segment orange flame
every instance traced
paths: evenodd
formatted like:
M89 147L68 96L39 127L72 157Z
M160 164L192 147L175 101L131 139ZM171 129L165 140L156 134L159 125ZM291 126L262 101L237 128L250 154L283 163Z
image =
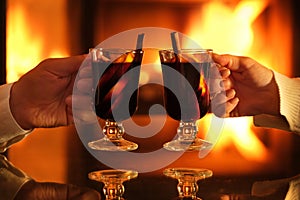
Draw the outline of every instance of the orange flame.
M65 0L56 1L46 0L41 5L41 7L35 6L37 13L30 9L25 9L32 5L32 0L15 0L13 1L8 1L7 22L7 82L14 82L22 75L38 64L43 59L50 57L56 57L67 56L68 54L66 42L65 22L63 7ZM56 11L53 17L48 15L46 20L44 10L49 10L49 6L55 6ZM53 24L55 28L51 27ZM55 19L59 18L59 20Z
M44 59L50 57L57 57L68 56L68 52L66 25L66 19L64 16L64 5L67 0L45 0L41 1L29 0L9 0L7 3L7 83L16 81L25 73L35 66ZM38 134L20 142L10 149L9 159L30 174L40 180L60 182L65 182L67 172L65 167L67 163L65 152L65 134L56 134L52 133L47 135L42 134L42 138L35 138ZM45 140L51 141L55 144L58 144L55 149L43 148L45 146L41 145ZM55 160L55 166L43 161L41 155L47 155L48 160ZM43 130L43 133L50 131L56 132L58 130ZM34 143L39 152L43 154L37 154ZM24 161L24 148L26 151L26 158ZM35 161L32 163L28 163L28 157L31 157L30 162ZM63 129L57 132L67 131ZM54 173L44 173L50 171ZM30 145L25 144L29 141ZM37 143L33 138L37 139ZM28 149L28 146L33 147ZM57 157L58 154L62 157ZM37 128L35 131L39 131Z
M7 73L7 81L10 82L16 81L20 76L30 69L29 67L37 64L41 55L42 43L42 39L38 36L34 38L30 38L27 27L28 27L26 23L24 10L21 6L16 6L8 10L8 22L7 45L7 56L8 54L7 62L7 66L9 66Z
M191 13L189 25L187 31L191 38L200 44L205 48L213 48L215 52L222 53L222 52L243 55L250 54L250 50L252 45L254 35L252 27L253 22L267 6L268 2L267 0L257 0L249 1L245 0L240 2L234 9L228 5L219 1L213 1L204 5L202 12L197 11L193 13ZM226 119L221 138L220 138L215 150L218 151L233 143L236 147L241 155L250 160L263 161L267 156L267 149L255 135L251 129L251 125L252 119L247 117L235 119ZM211 119L210 117L206 117L200 120L201 130L207 129Z
M268 4L268 0L253 0L251 1L245 0L238 3L234 10L229 6L221 1L213 1L205 4L201 12L197 11L191 12L189 25L188 26L187 33L197 42L205 47L213 47L215 52L222 52L238 54L244 54L249 51L253 40L253 33L252 24L253 22L265 8Z

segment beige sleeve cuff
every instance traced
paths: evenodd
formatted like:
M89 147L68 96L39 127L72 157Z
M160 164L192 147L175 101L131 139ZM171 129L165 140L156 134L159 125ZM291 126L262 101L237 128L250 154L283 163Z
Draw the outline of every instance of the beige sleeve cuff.
M289 189L285 198L285 200L300 200L300 178L294 180L292 180L289 185Z
M10 95L10 91L12 84L7 84L5 85L1 85L0 88L0 122L1 120L0 127L0 152L4 152L10 145L20 140L33 130L23 130L15 120L11 112L9 102Z
M280 112L282 116L278 116L262 115L254 116L254 124L259 126L282 129L291 131L296 133L300 133L300 78L290 78L274 71L275 79L279 87L280 103Z

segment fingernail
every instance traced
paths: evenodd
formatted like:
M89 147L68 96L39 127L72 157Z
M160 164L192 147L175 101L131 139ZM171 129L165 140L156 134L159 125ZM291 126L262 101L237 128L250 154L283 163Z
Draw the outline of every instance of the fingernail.
M234 97L236 98L232 99L232 104L237 104L239 102L239 98L238 97Z

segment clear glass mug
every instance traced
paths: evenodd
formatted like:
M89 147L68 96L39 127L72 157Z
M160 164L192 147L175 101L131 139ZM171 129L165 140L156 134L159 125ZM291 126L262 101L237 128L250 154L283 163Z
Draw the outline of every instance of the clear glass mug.
M90 49L93 77L95 88L95 111L97 116L105 120L105 125L103 128L104 137L101 139L87 143L89 147L96 150L113 151L130 151L138 148L137 144L123 138L124 132L124 128L122 125L122 121L132 116L137 109L138 91L138 86L141 64L143 56L143 50L122 49L116 48L107 49L103 48L95 48Z
M186 151L201 150L212 147L211 143L203 139L197 137L198 129L196 122L207 114L210 108L210 103L209 78L213 63L211 56L213 51L210 49L183 49L177 52L173 50L160 50L159 54L162 67L162 71L164 87L164 105L169 116L174 119L180 121L177 133L178 138L169 142L164 144L164 148L173 151Z

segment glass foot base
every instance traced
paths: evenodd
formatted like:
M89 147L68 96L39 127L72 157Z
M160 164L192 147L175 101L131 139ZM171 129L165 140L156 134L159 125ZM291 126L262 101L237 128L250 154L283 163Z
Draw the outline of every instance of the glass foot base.
M163 171L163 174L166 176L176 179L186 178L190 181L191 180L196 181L207 178L211 177L213 174L213 172L211 170L202 168L186 168L182 167L184 168L168 168ZM189 179L189 177L194 177L194 179Z
M103 191L105 196L106 196L106 200L123 200L125 199L121 196L124 194L125 189L123 183L123 182L128 181L137 177L138 176L138 172L137 171L127 170L116 169L116 170L112 169L110 170L103 170L92 172L88 174L89 179L104 183Z
M196 139L192 141L188 140L174 140L164 144L164 148L170 151L199 151L204 150L208 148L212 147L212 143L209 142L201 139L200 138L196 138Z
M212 172L211 170L198 168L168 168L163 171L163 172L165 176L173 178L178 180L177 190L179 195L176 199L179 200L201 200L201 198L197 197L197 193L198 189L197 181L203 179L211 177L213 173Z
M171 200L203 200L201 198L197 197L177 197L173 199Z
M91 149L97 150L108 151L132 151L137 149L138 147L139 146L135 143L128 141L124 139L114 140L110 140L106 138L101 139L96 141L89 142L88 145Z
M136 178L138 176L138 172L136 171L130 170L114 169L110 169L108 170L102 170L91 172L88 175L91 180L94 180L100 182L105 182L111 179L112 181L116 181L117 180L121 182L128 181L128 180Z

